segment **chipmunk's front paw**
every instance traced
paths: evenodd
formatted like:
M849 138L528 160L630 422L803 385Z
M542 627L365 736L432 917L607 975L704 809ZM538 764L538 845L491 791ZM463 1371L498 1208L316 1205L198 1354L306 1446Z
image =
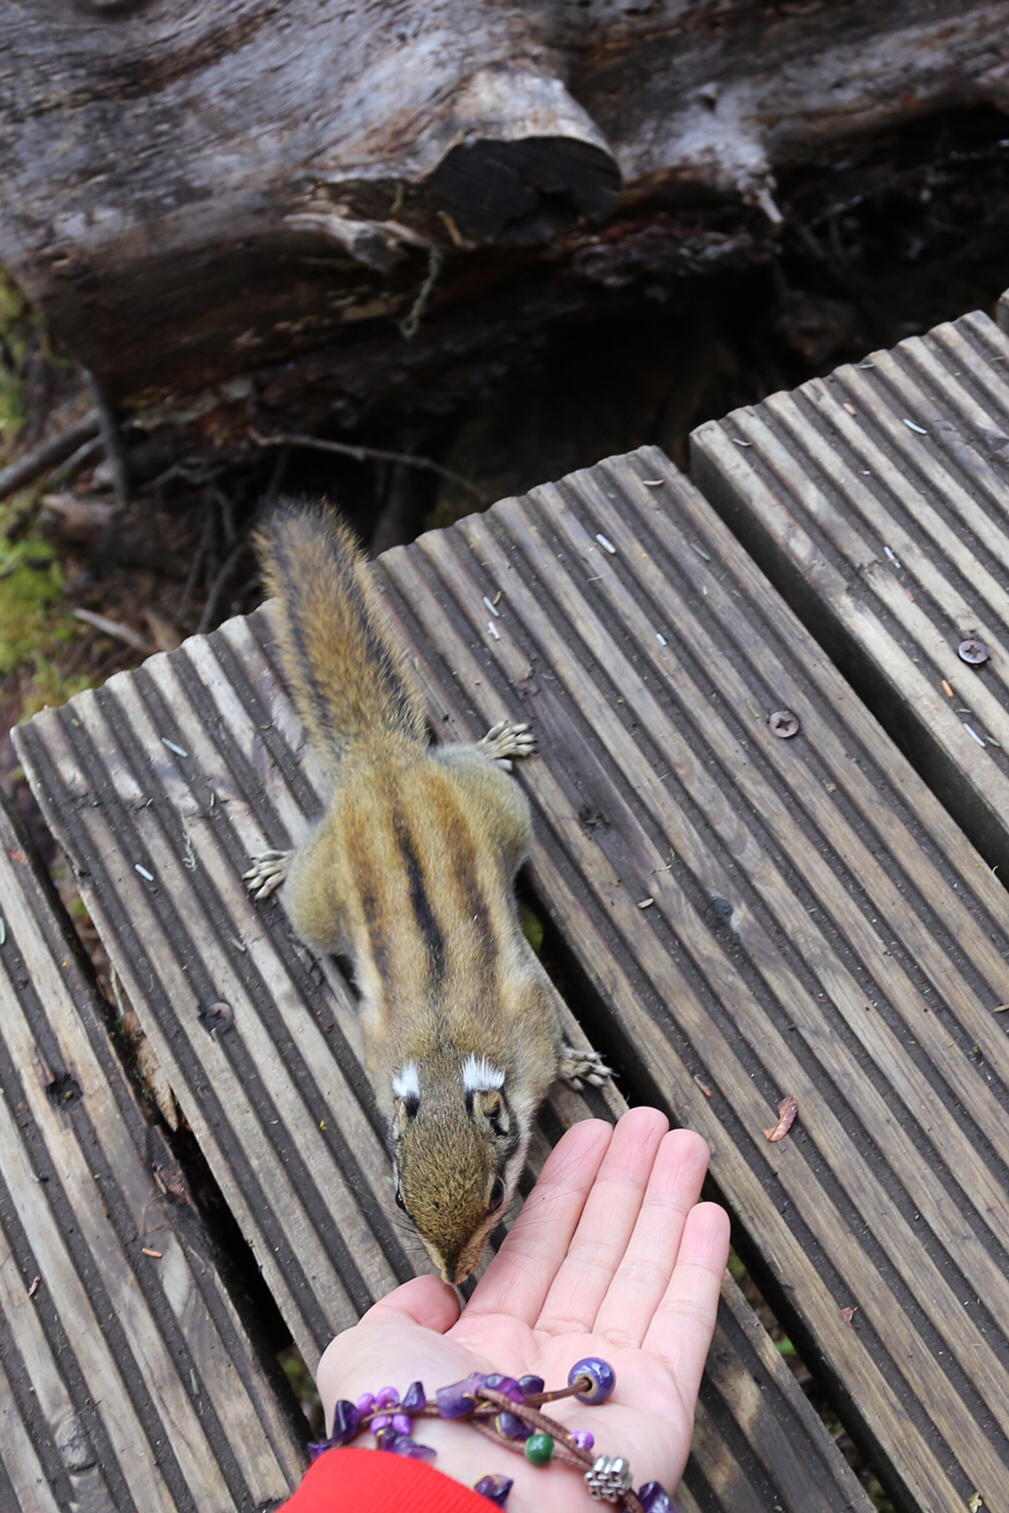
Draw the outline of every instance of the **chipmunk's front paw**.
M249 859L254 863L249 871L243 874L243 878L256 901L264 900L277 890L285 880L293 852L271 849L253 854Z
M563 1045L558 1077L579 1090L584 1081L595 1087L603 1087L613 1074L611 1069L604 1063L599 1053L589 1050L581 1050L570 1046Z
M512 725L505 721L501 721L493 726L476 745L477 749L494 760L508 772L512 769L511 757L526 757L536 753L536 739L527 723Z

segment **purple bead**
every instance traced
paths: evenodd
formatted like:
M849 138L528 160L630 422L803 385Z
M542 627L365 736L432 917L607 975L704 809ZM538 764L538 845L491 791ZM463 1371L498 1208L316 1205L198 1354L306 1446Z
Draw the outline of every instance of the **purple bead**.
M378 1430L376 1434L376 1447L380 1450L393 1451L400 1437L392 1426L388 1424Z
M397 1413L392 1416L391 1423L393 1428L401 1435L409 1435L412 1430L412 1420L409 1415L401 1413Z
M513 1479L497 1474L491 1474L480 1478L474 1485L473 1489L496 1505L501 1507L505 1506L507 1498L513 1484Z
M376 1406L383 1410L393 1408L399 1406L399 1394L396 1388L390 1386L386 1386L379 1389L375 1399Z
M526 1397L542 1393L545 1389L545 1383L543 1378L535 1375L525 1375L518 1379L518 1385L522 1390Z
M642 1504L645 1513L677 1513L675 1505L662 1485L657 1481L652 1480L642 1485L638 1490L638 1497Z
M579 1449L588 1452L594 1447L594 1436L590 1431L578 1430L572 1431L572 1438Z
M433 1461L436 1457L436 1451L431 1447L414 1441L410 1436L403 1435L398 1437L392 1448L395 1453L409 1458L428 1461Z
M473 1373L463 1380L437 1390L436 1399L439 1416L448 1419L457 1419L469 1416L476 1406L476 1393L485 1381L485 1375L478 1373Z
M310 1463L314 1463L319 1457L329 1449L333 1448L328 1441L308 1443L306 1447Z
M418 1413L426 1404L426 1394L422 1382L418 1380L412 1383L408 1388L401 1401L400 1406L405 1413Z
M387 1414L378 1414L373 1416L370 1422L370 1428L373 1433L377 1434L379 1431L392 1425L392 1416Z
M354 1439L359 1431L361 1424L361 1415L355 1404L347 1400L338 1400L335 1406L331 1435L328 1443L332 1446L342 1446Z
M593 1386L588 1390L575 1394L576 1400L588 1405L597 1405L606 1401L612 1394L616 1381L615 1373L611 1365L601 1358L591 1357L577 1361L568 1374L568 1385L573 1387L580 1377L587 1376L591 1379Z
M375 1407L375 1398L373 1394L366 1392L361 1395L357 1401L357 1408L362 1415L369 1413Z
M533 1432L532 1427L524 1422L520 1417L506 1410L503 1410L497 1414L495 1422L499 1431L508 1438L520 1441L528 1439Z
M521 1403L525 1401L525 1395L518 1381L511 1377L495 1373L486 1377L484 1385L497 1392L508 1397L514 1402Z

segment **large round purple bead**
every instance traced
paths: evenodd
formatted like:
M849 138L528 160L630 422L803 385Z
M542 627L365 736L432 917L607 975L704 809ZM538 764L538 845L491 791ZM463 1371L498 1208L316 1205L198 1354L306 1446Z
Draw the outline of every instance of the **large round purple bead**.
M615 1373L611 1365L601 1358L591 1357L580 1360L573 1365L568 1376L568 1386L574 1386L581 1377L589 1377L593 1385L590 1389L575 1394L576 1400L588 1405L597 1405L606 1401L612 1394L616 1381Z
M514 1402L521 1403L525 1401L525 1394L519 1382L512 1377L496 1373L486 1376L484 1385L489 1388L508 1397Z
M497 1474L482 1476L474 1485L473 1489L498 1506L504 1506L513 1484L513 1479Z
M473 1373L465 1379L437 1390L436 1397L439 1416L448 1419L457 1419L469 1416L476 1406L476 1394L480 1386L484 1384L486 1377L480 1373Z
M637 1494L645 1513L677 1513L675 1505L661 1483L653 1480L642 1485L638 1490Z
M545 1383L543 1378L530 1374L522 1376L518 1380L518 1385L522 1390L526 1397L542 1393L545 1389Z

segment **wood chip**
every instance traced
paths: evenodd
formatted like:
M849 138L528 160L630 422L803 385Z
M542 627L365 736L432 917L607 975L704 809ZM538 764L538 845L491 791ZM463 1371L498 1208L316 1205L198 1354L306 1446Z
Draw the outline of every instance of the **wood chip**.
M994 1013L1000 1013L1009 1011L1009 1003L1004 1003L994 1007L992 1011Z
M763 1131L769 1142L777 1142L784 1138L788 1133L797 1115L798 1107L796 1099L791 1095L787 1095L781 1101L778 1106L779 1117L776 1125Z
M856 1306L840 1308L839 1313L842 1321L852 1327L855 1313L858 1311Z
M706 1098L712 1099L714 1095L712 1090L701 1078L698 1074L693 1074L693 1080L697 1086Z
M658 487L664 484L665 480L660 478L661 479L642 479L641 481L645 487Z
M643 910L654 904L654 897L648 897L638 903L637 907Z
M954 697L954 691L953 689L946 679L941 679L941 685L947 697L952 698Z
M851 416L857 416L858 412L855 406L849 402L843 402L843 407Z
M923 436L928 436L927 430L908 418L902 417L903 424L914 432Z
M143 1247L142 1254L150 1258L159 1259L163 1258L163 1254L161 1251L147 1247Z
M597 533L595 539L609 554L616 555L617 551L616 547L601 533Z
M28 1290L28 1297L30 1298L34 1297L41 1284L41 1277L37 1274L33 1279Z

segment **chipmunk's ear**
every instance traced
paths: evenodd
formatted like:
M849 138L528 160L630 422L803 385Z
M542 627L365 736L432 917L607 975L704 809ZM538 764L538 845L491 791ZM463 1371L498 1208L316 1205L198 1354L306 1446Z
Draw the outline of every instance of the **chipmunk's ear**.
M462 1065L462 1077L467 1108L472 1117L489 1124L497 1135L508 1134L510 1127L508 1105L503 1091L506 1075L503 1069L495 1066L485 1057L477 1058L471 1054Z

